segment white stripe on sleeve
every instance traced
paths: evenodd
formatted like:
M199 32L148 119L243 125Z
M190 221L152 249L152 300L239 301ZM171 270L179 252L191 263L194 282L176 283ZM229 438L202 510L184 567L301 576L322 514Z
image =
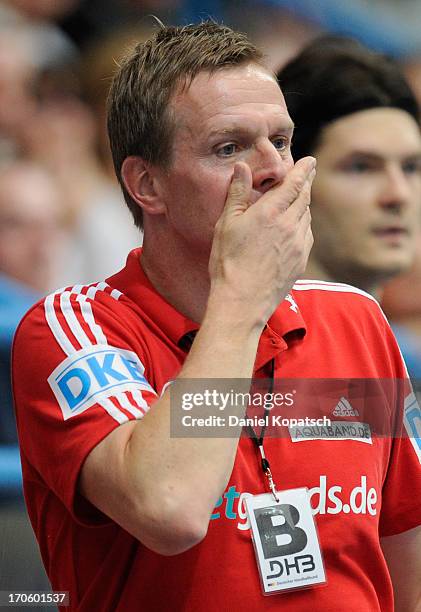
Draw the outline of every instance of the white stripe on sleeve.
M142 418L144 416L144 412L135 407L130 401L126 394L123 392L124 393L120 393L115 396L116 398L122 406L124 408L134 416L138 419Z
M54 307L54 299L58 292L47 296L44 303L44 308L46 320L57 342L65 354L70 355L76 352L77 349L73 346L64 332L58 320Z
M149 410L149 406L146 401L143 397L141 391L137 390L139 389L135 389L131 391L134 400L140 408L146 412Z
M73 305L71 301L71 292L66 291L61 294L60 299L60 304L62 312L70 329L81 346L82 348L92 345L92 343L89 339L78 320L76 315L74 311Z
M111 417L119 423L122 424L129 421L129 418L115 406L115 404L109 399L102 399L98 404L103 407L108 413Z
M103 332L101 327L96 323L92 310L91 304L83 294L79 294L76 299L80 303L82 315L85 321L89 327L95 339L98 344L108 344L107 340Z

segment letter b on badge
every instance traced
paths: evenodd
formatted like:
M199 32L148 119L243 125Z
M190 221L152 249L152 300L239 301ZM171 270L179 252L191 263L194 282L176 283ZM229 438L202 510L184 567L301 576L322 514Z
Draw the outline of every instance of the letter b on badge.
M263 508L255 508L254 512L260 538L265 559L295 554L303 550L307 544L307 536L304 530L297 526L300 516L296 507L290 504L280 504L280 505Z

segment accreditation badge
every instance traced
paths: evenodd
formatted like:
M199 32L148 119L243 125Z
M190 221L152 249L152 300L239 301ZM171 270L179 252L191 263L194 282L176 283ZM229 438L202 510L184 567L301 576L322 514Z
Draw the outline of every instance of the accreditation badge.
M266 595L323 585L327 583L319 542L307 488L299 488L276 492L277 501L271 492L251 497L245 500L263 593Z

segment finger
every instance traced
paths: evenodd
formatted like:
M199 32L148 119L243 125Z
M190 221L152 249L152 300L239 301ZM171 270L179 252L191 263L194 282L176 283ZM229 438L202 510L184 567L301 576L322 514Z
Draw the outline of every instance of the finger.
M298 196L288 209L285 214L289 215L295 218L298 222L304 214L309 208L311 203L311 190L312 184L316 174L316 170L314 168L308 176L302 189Z
M302 274L305 271L310 253L312 247L314 242L311 227L311 218L310 211L308 208L306 212L302 217L298 224L296 232L296 236L297 244L302 244Z
M252 188L252 178L251 171L248 165L244 163L239 162L235 164L231 181L228 190L224 211L224 215L235 215L243 212L248 209L250 202L250 196Z
M310 177L314 177L313 173L316 165L316 160L312 157L306 157L297 161L293 168L289 171L284 180L281 184L273 189L273 192L276 193L278 207L281 211L289 208L293 202L297 200L305 187Z
M311 216L310 209L306 207L306 210L300 219L295 223L296 229L297 242L305 242L309 233L311 234Z
M309 227L306 234L305 241L307 256L307 261L314 243L314 239L313 234L311 229L311 225Z

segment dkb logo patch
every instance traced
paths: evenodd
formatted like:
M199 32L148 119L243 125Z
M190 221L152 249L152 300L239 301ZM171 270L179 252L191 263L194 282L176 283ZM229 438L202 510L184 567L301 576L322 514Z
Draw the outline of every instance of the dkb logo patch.
M61 408L65 420L82 412L103 399L125 391L140 390L147 390L156 394L144 377L144 367L134 352L105 345L93 345L72 354L55 369L48 379L50 386L54 393Z

